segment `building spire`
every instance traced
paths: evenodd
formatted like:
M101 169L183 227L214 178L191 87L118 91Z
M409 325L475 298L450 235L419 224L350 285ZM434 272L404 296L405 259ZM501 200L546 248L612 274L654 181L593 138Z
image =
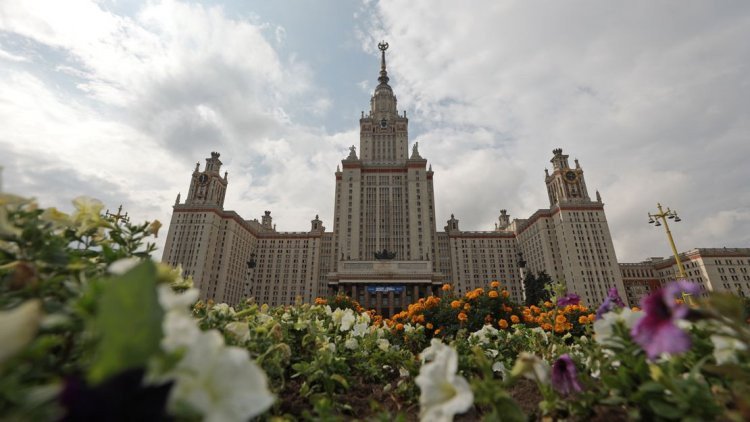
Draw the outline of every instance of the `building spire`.
M387 75L385 55L385 51L388 49L389 45L386 41L381 41L378 45L378 47L381 52L381 66L380 75L378 81L382 84L387 85L389 78Z

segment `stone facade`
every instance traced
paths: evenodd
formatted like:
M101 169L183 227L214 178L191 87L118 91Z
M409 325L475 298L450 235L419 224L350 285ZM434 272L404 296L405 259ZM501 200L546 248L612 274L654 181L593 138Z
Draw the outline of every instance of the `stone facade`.
M696 248L679 254L680 260L685 270L688 281L699 284L704 295L711 291L732 293L743 297L750 296L750 248ZM679 272L674 257L665 258L657 257L638 263L620 263L626 293L633 304L637 304L642 297L655 290L667 283L678 278Z
M553 150L552 171L544 170L550 208L539 210L527 219L512 219L503 209L493 231L462 231L453 214L442 232L438 232L435 216L434 172L414 142L409 152L407 113L397 111L397 100L388 82L385 55L387 44L382 44L379 82L371 99L369 112L361 115L359 156L354 145L335 173L333 231L327 232L317 215L308 232L277 232L269 211L260 220L245 220L234 212L224 210L224 198L228 182L227 173L221 176L219 154L211 153L202 172L196 164L186 201L175 203L162 261L175 265L181 264L186 274L192 276L203 297L232 303L248 297L273 305L292 304L299 296L305 303L340 290L358 299L365 307L377 309L388 315L399 311L418 298L436 293L442 283L452 283L460 293L485 286L492 280L501 280L518 302L523 299L520 256L528 262L526 269L535 273L544 270L556 280L560 280L590 304L598 304L612 287L624 288L600 195L590 199L583 172L577 160L572 168L561 149Z

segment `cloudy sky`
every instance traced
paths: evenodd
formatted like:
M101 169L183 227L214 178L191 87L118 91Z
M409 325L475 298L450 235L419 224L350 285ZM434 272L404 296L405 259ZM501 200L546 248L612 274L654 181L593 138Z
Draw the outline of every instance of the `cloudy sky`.
M410 116L410 136L434 168L438 227L454 212L464 230L490 230L502 207L519 219L549 205L542 176L556 147L580 160L591 193L601 191L619 261L630 262L670 253L663 231L646 224L658 201L679 211L684 222L672 227L679 248L750 246L750 1L661 1L599 2L473 1L470 7L455 1L261 1L7 0L0 2L0 155L4 190L38 198L41 205L71 209L70 199L82 194L100 198L111 210L121 204L136 221L157 219L168 223L177 192L186 193L194 164L219 150L230 180L225 206L250 220L270 209L279 230L307 230L315 213L331 228L335 167L357 141L359 111L367 109L378 71L377 40L388 40L389 74L401 108Z

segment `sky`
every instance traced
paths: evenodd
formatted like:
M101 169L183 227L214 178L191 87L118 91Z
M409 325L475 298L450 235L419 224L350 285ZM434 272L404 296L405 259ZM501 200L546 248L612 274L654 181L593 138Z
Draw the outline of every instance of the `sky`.
M317 213L330 230L334 203L334 172L350 145L358 145L358 118L367 108L379 71L378 41L387 40L390 83L409 119L410 140L433 167L438 231L453 213L464 230L492 230L502 208L514 218L526 218L539 208L549 208L543 174L556 147L580 161L591 197L600 191L619 262L631 262L671 254L664 231L647 223L658 202L679 212L682 222L671 226L679 251L700 247L750 247L750 1L565 1L438 1L279 1L73 0L61 1L7 0L0 2L0 161L3 191L37 198L40 205L72 210L71 200L80 194L98 198L113 212L121 203L134 222L157 219L166 224L157 242L162 247L176 194L186 195L194 166L217 150L230 177L225 207L251 220L270 210L279 231L306 231Z

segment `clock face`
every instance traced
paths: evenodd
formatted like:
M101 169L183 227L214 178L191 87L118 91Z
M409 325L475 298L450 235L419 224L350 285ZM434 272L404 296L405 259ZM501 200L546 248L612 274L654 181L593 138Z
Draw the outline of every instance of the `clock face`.
M382 128L386 128L387 126L387 121L384 117L380 122L380 127Z
M207 183L208 179L208 176L205 174L201 174L198 179L199 183L203 184Z
M564 175L566 181L570 182L574 182L577 180L577 176L576 172L572 170L568 170Z

